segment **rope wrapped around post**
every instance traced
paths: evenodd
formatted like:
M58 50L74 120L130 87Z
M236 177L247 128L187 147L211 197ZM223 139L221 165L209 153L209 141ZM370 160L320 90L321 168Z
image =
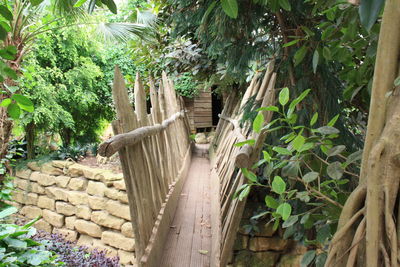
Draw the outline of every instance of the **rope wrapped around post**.
M102 143L99 147L98 152L100 156L106 157L110 157L121 149L127 146L133 145L139 142L145 138L151 136L155 135L166 129L169 125L180 119L184 118L186 112L182 111L176 113L169 118L165 120L160 124L158 124L151 126L146 126L138 128L130 132L117 135Z

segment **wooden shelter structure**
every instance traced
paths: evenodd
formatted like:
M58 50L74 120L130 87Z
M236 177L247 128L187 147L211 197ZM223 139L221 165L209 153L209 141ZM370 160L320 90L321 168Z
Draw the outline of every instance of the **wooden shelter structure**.
M192 266L226 266L237 232L245 203L245 198L241 201L233 198L234 193L245 183L246 179L238 168L250 168L257 159L267 132L253 133L249 123L240 128L238 121L243 117L243 107L250 98L255 98L259 106L268 106L274 104L274 90L276 74L272 72L275 64L271 61L262 80L260 72L255 76L242 99L234 93L229 96L217 127L216 134L211 150L211 166L203 163L202 167L190 167L192 146L189 141L190 127L182 98L176 95L172 81L163 73L157 90L154 80L150 78L151 113L147 115L146 98L139 75L137 75L135 85L135 111L130 104L121 71L116 66L113 93L118 119L112 123L116 135L99 146L99 154L108 157L117 152L119 153L126 184L135 239L135 252L138 265L154 267L163 266L169 267ZM201 257L192 248L196 248L194 240L200 240L199 247L201 248L202 237L195 236L204 234L200 227L184 227L189 223L203 219L201 213L185 214L194 208L204 211L210 210L211 251L204 252ZM189 168L193 173L189 173L189 181L198 185L186 186L190 192L196 193L199 183L199 179L209 179L211 204L197 203L199 201L206 201L206 197L200 198L187 197L181 193ZM182 228L187 230L182 238L168 239L177 222L182 223ZM239 147L233 144L253 138L255 145ZM176 259L165 255L165 247L179 250L167 255L176 255ZM272 116L270 111L260 111L264 116L266 125ZM183 208L175 212L179 201L186 201L190 204L183 203ZM160 262L165 259L170 259L174 264L167 266ZM181 230L177 229L172 235L180 235ZM166 244L167 240L173 240L176 244ZM191 209L183 209L188 205L194 205ZM194 154L194 163L199 162ZM203 183L203 188L207 188L207 183ZM201 221L202 226L209 223Z

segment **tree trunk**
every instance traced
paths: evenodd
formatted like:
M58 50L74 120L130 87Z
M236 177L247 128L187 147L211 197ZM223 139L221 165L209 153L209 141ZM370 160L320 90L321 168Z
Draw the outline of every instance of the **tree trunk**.
M327 261L325 267L344 266L366 266L370 267L387 266L398 266L398 245L400 241L399 232L400 228L399 207L396 203L398 198L400 177L400 88L394 88L394 81L399 74L400 36L398 25L400 25L400 2L396 0L387 0L383 17L376 60L366 140L364 148L359 185L350 196L343 209L339 222L338 229L331 243Z
M67 147L70 146L71 143L72 133L71 129L67 128L65 128L61 130L60 135L62 140L63 146L63 147Z
M34 147L36 137L36 133L35 129L36 127L34 123L35 122L31 122L25 127L27 146L27 157L30 161L30 159L34 159L35 155L35 145Z

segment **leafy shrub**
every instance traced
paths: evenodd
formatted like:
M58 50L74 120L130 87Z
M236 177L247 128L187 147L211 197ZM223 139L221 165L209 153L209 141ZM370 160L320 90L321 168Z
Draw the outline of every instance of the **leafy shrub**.
M91 155L96 155L97 151L97 144L87 144L85 145L78 144L74 145L71 145L67 147L62 147L52 155L52 158L60 159L62 160L70 158L76 161L86 156L87 152L91 152L93 154Z
M18 211L15 207L9 207L4 209L0 213L0 267L35 266L62 266L62 263L58 260L57 256L54 252L46 250L46 247L42 244L32 239L32 238L36 233L36 229L31 226L38 220L34 220L22 226L13 224L5 223L7 217Z
M194 80L192 75L190 73L186 72L184 73L183 73L179 76L175 78L175 89L178 94L185 97L189 98L193 98L197 96L199 94L198 85Z
M33 238L37 241L42 243L47 250L55 252L59 255L59 260L63 262L65 266L72 267L116 267L120 266L118 257L114 257L110 258L106 257L105 251L94 249L96 250L89 251L87 247L78 246L73 242L65 240L63 236L59 234L49 234L45 232L40 232Z
M304 257L302 266L308 266L314 262L319 266L323 266L327 255L324 251L336 230L339 217L343 206L352 189L351 180L358 176L359 164L361 157L361 150L353 153L346 152L346 146L335 144L335 140L339 135L339 130L333 127L339 116L336 116L324 126L316 128L315 126L318 119L318 112L313 115L308 125L298 124L296 110L301 102L311 90L306 90L298 97L289 103L289 88L283 88L279 95L279 106L272 106L260 108L258 114L253 121L253 131L258 133L265 132L275 132L284 129L286 133L280 137L278 145L265 144L262 159L249 169L243 168L242 173L249 180L236 193L236 197L241 199L248 195L252 187L265 194L265 210L252 217L253 221L268 217L270 223L274 223L273 228L276 229L280 226L285 229L284 238L292 238L312 248ZM264 126L263 110L276 113L275 119ZM248 140L235 145L254 144L254 140Z

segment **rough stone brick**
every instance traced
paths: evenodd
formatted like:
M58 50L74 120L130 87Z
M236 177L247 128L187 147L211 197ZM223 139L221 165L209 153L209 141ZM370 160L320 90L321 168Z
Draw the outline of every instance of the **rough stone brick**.
M55 176L46 174L40 174L37 179L37 181L40 185L45 186L50 186L55 184L56 182ZM33 177L35 173L33 173L32 175Z
M106 188L105 192L104 192L106 197L114 200L118 200L118 192L120 192L116 189L111 187L110 188Z
M71 161L55 160L53 162L52 160L52 165L57 168L63 169L64 168L70 166L74 164L75 163Z
M110 171L103 171L105 172L101 172L97 174L96 173L95 179L98 180L99 180L105 183L109 182L118 181L123 179L123 175L121 173L117 174L114 173Z
M81 169L85 168L85 166L78 164L71 164L73 165L69 166L68 171L68 176L73 177L78 177L83 175L83 170Z
M42 219L39 220L33 225L36 229L45 231L49 233L53 232L52 231L52 227L49 223Z
M128 237L133 238L134 236L133 230L131 222L128 222L124 223L121 227L121 232L124 236Z
M68 201L74 205L87 205L88 203L88 196L86 193L75 191L71 191L69 192L68 193Z
M95 176L99 174L105 171L105 170L95 168L87 167L89 166L85 166L82 168L83 174L83 176L89 179L94 180L101 180Z
M45 196L39 196L37 205L38 207L48 209L54 211L55 209L55 200L47 197Z
M64 224L64 216L52 211L48 210L43 210L43 217L47 222L56 227L61 228Z
M104 196L104 193L106 189L106 187L104 183L100 182L89 181L86 192L91 195Z
M122 190L126 191L126 187L125 182L124 180L119 180L121 181L115 181L113 184L116 189Z
M36 182L32 182L30 183L31 187L31 192L41 194L45 194L45 188L37 183Z
M91 246L93 244L94 238L84 234L83 234L81 235L80 236L78 240L77 243L78 246Z
M31 185L29 181L24 179L15 178L13 181L15 187L22 189L23 191L30 192L31 190Z
M76 207L65 202L57 201L56 204L55 203L57 213L63 214L68 216L75 215L77 209L76 208Z
M68 201L69 193L69 192L63 189L55 187L46 187L45 190L47 196L55 200L57 200Z
M101 227L96 224L92 222L88 222L84 220L76 220L75 223L75 228L78 232L82 234L86 234L93 237L100 237L102 236L102 232Z
M30 177L30 181L35 181L37 182L41 176L41 173L38 171L33 171Z
M70 241L73 242L77 240L78 234L76 231L74 231L66 229L62 229L54 228L53 231L53 233L57 233L62 235L65 239Z
M118 194L118 200L123 203L127 204L129 203L127 195L128 194L124 191L119 191Z
M91 218L92 219L90 220L99 225L118 230L120 230L122 225L124 222L124 220L116 217L109 214L105 211L94 211L96 212L92 212Z
M257 252L260 251L265 251L269 250L276 251L282 251L286 249L288 245L288 241L278 237L265 238L263 237L254 237L250 239L249 246L249 250Z
M113 247L127 251L134 251L135 242L134 239L124 237L122 234L114 232L108 231L104 231L102 234L101 238L102 242Z
M120 260L120 264L126 265L129 264L135 264L136 262L135 258L134 253L125 251L123 250L118 250L118 255Z
M92 247L93 245L92 250L95 249L99 250L100 251L105 251L107 257L114 257L118 255L118 251L116 249L106 245L100 240L98 239L94 239L93 242Z
M76 191L81 191L86 189L88 182L85 178L81 177L83 178L71 178L71 179L68 185L69 188Z
M37 162L28 162L27 165L31 170L36 171L40 171L41 167L39 166Z
M24 199L25 197L25 201L24 203L28 205L35 205L33 206L37 205L38 195L39 194L33 193L27 193L29 194L25 194Z
M131 217L130 218L130 213L129 206L124 204L119 203L118 201L108 200L106 204L106 208L109 213L120 218L126 219L126 220L130 221Z
M25 200L24 199L24 193L20 191L18 191L18 190L14 192L12 196L12 197L15 202L24 204Z
M39 208L34 206L25 206L18 212L21 214L30 219L34 219L40 216L42 216L42 209Z
M90 220L92 211L91 210L88 206L82 205L78 205L76 211L76 216L80 218L87 219L85 220Z
M45 174L54 175L62 175L64 174L62 170L53 166L51 162L50 162L43 164L41 167L41 172Z
M93 196L89 196L88 199L90 208L94 210L101 210L105 209L106 205L106 199L102 198L103 197Z
M16 172L15 176L23 179L29 179L30 175L31 175L32 171L28 169L18 169L20 170L16 170Z
M67 229L74 230L75 228L74 224L75 224L76 219L77 221L77 217L75 216L69 216L71 217L66 217L65 220L65 226Z
M56 183L58 187L66 188L71 178L71 177L66 176L62 175L61 176L57 176L56 179Z

